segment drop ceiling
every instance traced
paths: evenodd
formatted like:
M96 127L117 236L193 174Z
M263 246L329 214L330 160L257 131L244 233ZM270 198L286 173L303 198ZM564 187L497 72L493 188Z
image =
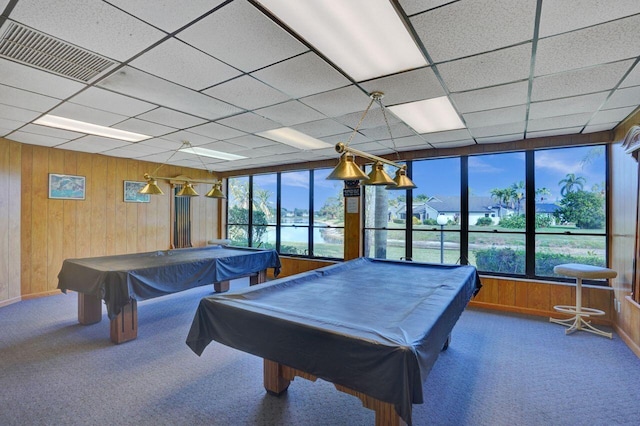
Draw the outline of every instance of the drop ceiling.
M378 155L400 151L455 147L560 135L581 134L611 130L640 105L640 2L634 0L601 1L597 0L402 0L390 2L424 58L425 65L358 82L258 1L166 0L66 0L62 1L0 0L0 136L16 142L163 163L202 168L200 158L182 152L172 156L184 139L196 146L239 155L246 158L232 161L201 157L209 170L221 172L337 158L334 148L303 150L257 135L286 126L329 144L351 139L351 146ZM372 91L383 91L385 107L441 97L448 98L465 127L461 129L421 134L387 110L392 137L387 130L382 112L376 103L353 136ZM45 113L147 135L148 139L133 143L33 124ZM371 26L384 33L386 22L371 22ZM332 7L333 1L318 1L319 7ZM370 0L357 0L365 11Z

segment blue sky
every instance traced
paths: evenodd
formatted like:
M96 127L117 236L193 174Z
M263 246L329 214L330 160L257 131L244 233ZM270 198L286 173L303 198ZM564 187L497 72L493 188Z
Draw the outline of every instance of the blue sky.
M595 156L591 162L584 162L593 147L574 147L536 151L535 156L535 176L537 188L546 187L553 193L548 199L552 202L560 199L560 187L557 183L569 173L573 173L586 179L585 190L590 190L593 184L602 184L605 179L605 155ZM522 152L469 156L469 186L474 195L490 195L490 191L495 188L505 188L514 183L525 180L525 154ZM413 181L418 185L418 189L414 190L414 196L421 194L432 195L458 195L460 186L460 158L446 158L413 162ZM282 173L282 206L290 210L296 207L306 209L309 187L307 171ZM322 200L340 193L343 187L342 181L332 181L324 179L331 169L315 170L315 192L316 200ZM275 201L276 185L276 174L254 176L254 182L262 188L270 190ZM391 196L402 195L405 191L390 191ZM395 170L387 170L393 176Z

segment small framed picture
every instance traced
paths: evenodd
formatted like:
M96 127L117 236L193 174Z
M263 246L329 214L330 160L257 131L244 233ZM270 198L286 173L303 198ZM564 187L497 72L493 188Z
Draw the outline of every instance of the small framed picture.
M49 174L49 199L61 199L84 200L86 191L85 178L84 176L79 176L60 174Z
M124 180L124 202L149 203L150 201L150 194L140 194L139 192L146 184L146 182L132 181L128 181Z

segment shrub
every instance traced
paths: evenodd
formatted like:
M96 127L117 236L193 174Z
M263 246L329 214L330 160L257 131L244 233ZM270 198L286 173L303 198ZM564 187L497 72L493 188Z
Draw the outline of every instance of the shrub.
M512 229L524 229L526 226L526 220L525 215L521 214L522 215L513 215L502 218L498 224L502 227Z
M424 225L437 225L437 220L432 218L426 218L428 219L424 219L422 223Z
M493 225L493 220L489 217L482 217L477 219L476 226L489 226Z
M404 224L405 222L405 220L403 219L394 218L392 221L394 222L392 223L400 224Z

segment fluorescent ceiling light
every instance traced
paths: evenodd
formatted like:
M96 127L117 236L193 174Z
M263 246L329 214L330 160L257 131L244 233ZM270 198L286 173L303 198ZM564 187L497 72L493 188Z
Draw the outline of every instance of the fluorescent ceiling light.
M34 121L35 124L83 133L132 142L138 142L152 137L150 136L93 124L85 122L70 119L53 115L46 115Z
M457 129L466 128L457 113L449 101L447 97L440 97L431 99L403 104L388 107L395 115L419 133L429 133Z
M309 150L333 147L333 145L327 143L290 128L285 127L283 128L275 129L259 133L256 134L256 135L304 150Z
M247 157L208 149L199 147L193 147L189 148L178 149L179 151L191 154L203 156L225 160L236 160L243 159L247 158Z
M428 64L389 0L307 0L293 2L289 0L259 0L270 12L318 50L355 80L361 81L424 66Z

